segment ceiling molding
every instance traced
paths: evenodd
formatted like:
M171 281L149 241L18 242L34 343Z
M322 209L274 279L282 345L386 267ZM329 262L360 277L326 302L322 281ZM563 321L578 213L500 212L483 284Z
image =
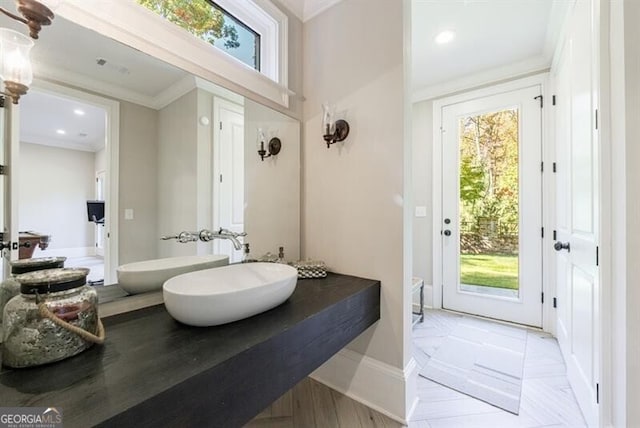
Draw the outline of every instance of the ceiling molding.
M303 22L306 22L342 1L343 0L304 0L303 18Z
M34 63L34 68L39 79L47 81L58 82L63 83L69 86L87 90L111 97L116 99L130 102L150 108L154 108L154 102L155 98L109 83L81 74L53 66L49 64Z
M439 84L418 88L413 91L412 102L414 103L433 99L482 86L529 75L548 71L550 68L551 59L541 55L530 59L512 64L487 70L457 79Z
M281 4L297 17L300 21L304 21L304 2L301 0L278 0Z
M103 149L105 147L97 147L96 142L80 143L68 141L63 141L52 138L35 135L25 134L20 135L20 142L57 148L95 153Z

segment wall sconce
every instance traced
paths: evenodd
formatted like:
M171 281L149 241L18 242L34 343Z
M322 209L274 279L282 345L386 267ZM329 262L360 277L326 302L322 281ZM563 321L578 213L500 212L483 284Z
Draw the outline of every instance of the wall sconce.
M276 137L270 139L267 147L268 149L268 156L265 147L265 142L266 138L262 129L258 129L258 136L260 147L259 145L258 153L262 161L266 158L278 155L281 150L281 140Z
M18 104L20 97L26 94L33 79L33 73L29 55L34 43L30 38L16 31L6 28L0 28L0 78L4 84L4 94L12 99L13 104ZM0 13L27 25L32 39L38 39L38 35L43 25L50 25L54 16L51 8L57 7L62 0L46 0L47 5L35 0L16 0L17 8L22 17L12 13L0 6Z
M345 140L349 133L350 128L347 121L340 119L333 122L333 108L326 102L323 106L323 138L327 144L327 148L330 148L330 145Z
M33 40L22 34L13 30L5 28L0 28L0 77L4 83L4 94L10 97L14 104L18 104L19 99L22 95L26 94L33 79L33 75L31 63L29 59L29 53L34 44Z
M49 0L42 3L36 0L16 0L17 8L22 15L21 17L10 12L5 9L0 7L0 12L13 19L21 22L27 25L29 28L31 38L38 39L39 32L43 26L50 25L54 17L54 15L51 8L55 9L60 4L61 0Z

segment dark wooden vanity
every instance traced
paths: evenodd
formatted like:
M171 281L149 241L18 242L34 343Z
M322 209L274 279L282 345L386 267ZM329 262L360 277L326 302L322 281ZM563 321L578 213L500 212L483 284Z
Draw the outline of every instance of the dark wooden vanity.
M380 282L376 281L330 273L326 279L300 280L294 293L287 302L274 309L247 319L218 327L200 328L183 325L173 320L162 305L155 306L106 318L107 341L104 346L97 346L73 358L47 366L17 370L2 368L0 372L0 407L29 406L62 408L64 424L68 427L107 426L131 427L152 426L189 426L230 427L241 426L372 325L380 318Z

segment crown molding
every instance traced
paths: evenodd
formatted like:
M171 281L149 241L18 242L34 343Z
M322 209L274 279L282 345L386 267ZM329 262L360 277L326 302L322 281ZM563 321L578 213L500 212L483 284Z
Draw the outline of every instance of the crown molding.
M423 87L414 90L412 98L413 103L437 98L478 87L516 78L548 71L550 68L551 59L543 55L541 55L526 60L508 65L487 70L442 83Z

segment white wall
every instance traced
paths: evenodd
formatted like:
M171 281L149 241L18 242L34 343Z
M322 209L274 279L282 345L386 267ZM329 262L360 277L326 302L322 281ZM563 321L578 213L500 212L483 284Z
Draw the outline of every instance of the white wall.
M95 171L96 175L98 173L106 170L106 151L104 148L94 153L94 157L95 167Z
M158 122L158 111L128 102L120 101L119 177L119 234L118 238L119 264L157 258L159 236L157 232L157 223L158 219L157 202L159 189L157 180L158 162L157 158ZM124 220L124 209L133 209L134 216L133 220Z
M404 42L403 7L407 7L408 2L393 0L345 0L305 23L303 34L304 124L302 226L302 256L324 260L332 271L381 280L381 320L347 347L359 357L356 367L362 368L368 360L372 366L384 366L388 373L396 371L399 382L403 382L405 366L410 362L408 317L409 305L404 302L404 234L403 209L405 159ZM362 389L356 390L362 373L341 361L339 355L328 362L316 377L396 417L405 417L406 391L380 391L375 379L367 379ZM322 137L321 125L322 115L321 105L325 100L333 103L351 125L351 133L346 140L327 149ZM378 402L376 394L384 394L385 398Z
M36 247L33 257L46 257L56 250L70 250L67 255L83 253L94 246L93 224L87 221L86 200L94 198L94 153L26 143L20 143L19 196L19 231L31 230L52 236L48 249L43 251Z
M300 256L300 212L298 208L300 204L300 125L298 121L251 101L246 101L245 107L245 229L248 235L245 241L251 243L251 252L255 257L269 252L277 254L280 246L284 246L285 258L290 261L297 261ZM261 161L257 153L257 128L263 128L267 138L266 145L272 133L276 132L282 143L282 149L278 155Z
M193 90L159 111L158 138L159 146L157 179L159 192L158 197L158 226L157 239L163 235L175 235L182 231L198 231L197 216L197 145L198 141L197 130L197 90ZM195 243L181 244L174 240L159 242L159 257L168 257L188 255L193 255L197 253L197 247Z
M637 330L640 325L640 289L637 284L640 273L640 201L637 190L640 180L638 165L640 161L640 131L637 125L640 114L640 40L640 3L634 0L626 0L622 2L611 2L611 27L612 67L611 71L612 109L612 151L613 263L614 298L613 303L613 332L625 332L626 336L613 335L614 400L627 399L622 403L614 403L614 426L640 426L640 408L637 404L640 396L640 335Z
M433 104L430 100L413 104L413 141L412 156L413 166L412 170L413 176L413 190L414 206L426 206L426 217L414 217L413 222L413 275L421 277L427 286L432 284L432 187L433 119ZM432 306L432 296L427 294L430 289L425 291L425 305Z

